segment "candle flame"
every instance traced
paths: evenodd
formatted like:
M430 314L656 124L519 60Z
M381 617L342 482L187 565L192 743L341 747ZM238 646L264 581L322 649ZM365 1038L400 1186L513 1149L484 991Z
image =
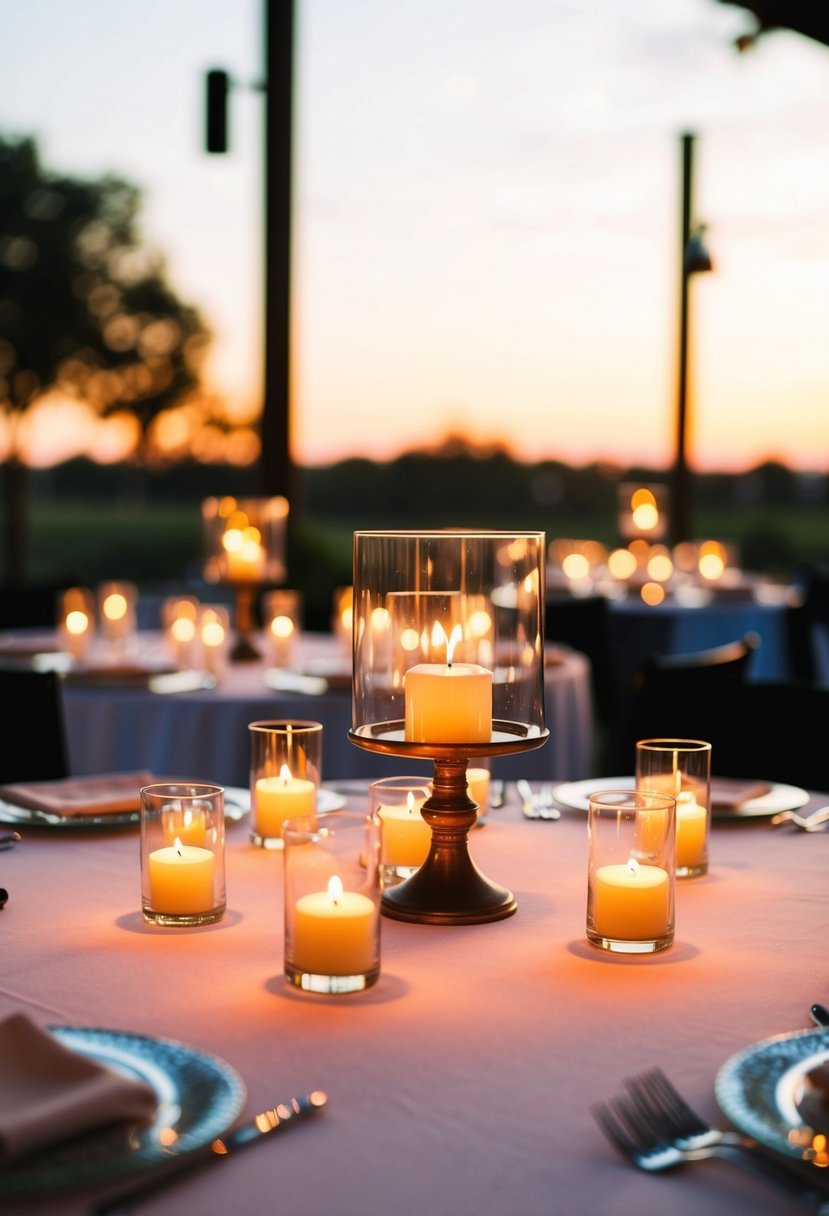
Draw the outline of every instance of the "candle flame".
M640 867L638 863L635 858L631 857L628 861L626 867L629 873L634 874L638 874Z
M123 619L126 615L128 607L126 597L120 593L113 592L105 598L103 605L103 610L105 615L109 620L114 621Z
M291 772L287 764L283 764L280 769L279 776L282 781L286 784L291 780L292 776Z
M177 852L180 857L182 854L182 848L183 848L181 839L176 835L173 846Z
M276 616L271 623L271 630L275 638L280 639L288 639L294 631L294 622L289 616Z
M413 792L409 791L407 795L407 805L408 811L410 815L414 813L415 806L415 802Z
M65 625L68 633L75 635L81 635L86 631L89 625L89 619L85 612L78 610L73 610L66 615Z
M460 624L454 626L448 638L442 625L436 621L433 626L432 630L431 643L433 650L438 650L445 646L446 664L451 667L455 648L462 640L463 634Z
M328 894L335 906L343 894L343 886L342 882L338 876L332 876L328 882Z

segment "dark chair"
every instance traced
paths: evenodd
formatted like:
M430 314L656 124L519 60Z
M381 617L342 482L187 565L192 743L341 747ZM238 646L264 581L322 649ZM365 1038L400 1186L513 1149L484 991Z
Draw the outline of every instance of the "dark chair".
M759 681L740 684L721 690L707 717L705 737L712 743L712 771L718 776L766 780L792 784L816 791L829 792L829 687L800 682Z
M801 602L787 610L787 627L791 669L794 679L819 683L829 683L829 563L808 563L798 571L796 582L800 585Z
M560 596L548 598L545 609L545 636L547 641L566 645L586 655L590 661L594 712L598 723L605 727L616 720L618 711L618 693L611 635L609 602L603 595L593 595L584 597Z
M622 775L633 772L636 741L643 738L666 737L709 740L712 708L725 691L744 684L752 656L760 642L754 633L733 642L691 654L651 656L638 667L627 702L622 704L618 720L601 763L605 774Z
M58 597L61 592L76 584L77 580L65 578L58 581L26 584L0 584L0 630L27 628L53 629L58 619Z
M59 674L53 670L39 671L27 666L0 666L0 701L4 708L4 720L0 733L0 782L5 783L63 778L69 775L68 756L64 726Z

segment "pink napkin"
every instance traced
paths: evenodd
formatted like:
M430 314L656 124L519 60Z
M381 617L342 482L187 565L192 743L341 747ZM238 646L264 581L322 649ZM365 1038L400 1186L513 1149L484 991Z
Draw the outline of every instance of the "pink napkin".
M96 1126L121 1120L143 1123L152 1118L157 1108L156 1095L148 1085L126 1077L64 1046L52 1035L23 1014L15 1014L0 1022L0 1163L5 1164L29 1152Z
M746 802L763 796L769 792L771 788L768 782L711 777L710 786L711 807L724 810L739 810Z
M798 1105L799 1113L814 1132L829 1133L829 1061L811 1070L806 1076L803 1090Z
M132 811L138 811L140 804L139 791L142 786L150 784L156 779L148 772L129 772L32 782L22 782L0 786L0 798L21 807L40 810L66 817Z

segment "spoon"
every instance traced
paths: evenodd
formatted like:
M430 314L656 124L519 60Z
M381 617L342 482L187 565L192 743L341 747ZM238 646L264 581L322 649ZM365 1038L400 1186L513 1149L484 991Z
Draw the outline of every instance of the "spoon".
M829 1027L829 1008L822 1004L816 1003L810 1008L810 1014L815 1024L821 1027Z

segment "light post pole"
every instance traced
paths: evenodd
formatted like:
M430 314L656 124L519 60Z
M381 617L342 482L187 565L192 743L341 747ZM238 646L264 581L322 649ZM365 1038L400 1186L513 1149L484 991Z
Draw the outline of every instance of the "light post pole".
M694 223L692 216L693 184L694 134L684 133L681 138L682 173L681 224L680 233L678 379L675 458L672 473L670 519L673 544L692 539L691 476L687 455L688 411L689 283L691 274L712 270L712 262L703 240L703 227Z

